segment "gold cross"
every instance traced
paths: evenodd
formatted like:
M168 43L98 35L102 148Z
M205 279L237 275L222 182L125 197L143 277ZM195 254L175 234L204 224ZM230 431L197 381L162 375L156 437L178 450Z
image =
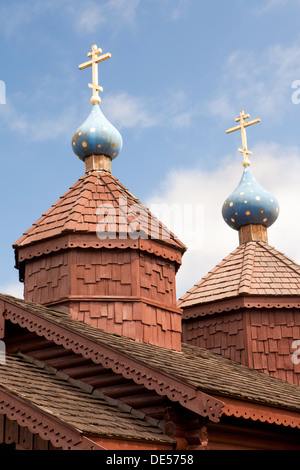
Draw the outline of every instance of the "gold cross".
M239 130L241 130L242 139L242 143L243 149L239 148L238 151L242 153L243 153L243 166L250 166L250 161L248 157L249 155L253 155L253 153L247 149L247 144L246 127L248 127L261 121L260 118L251 121L245 122L246 119L250 118L249 114L244 115L244 111L241 111L239 117L234 119L236 122L240 122L240 125L234 127L227 130L226 133L230 133Z
M101 103L101 99L99 96L98 92L104 90L98 83L98 63L110 58L112 54L108 53L98 56L102 53L102 49L97 47L97 45L92 45L92 51L87 54L92 59L88 61L79 65L79 69L82 70L91 66L92 66L92 84L89 83L88 85L93 91L93 95L91 99L92 105L99 104Z

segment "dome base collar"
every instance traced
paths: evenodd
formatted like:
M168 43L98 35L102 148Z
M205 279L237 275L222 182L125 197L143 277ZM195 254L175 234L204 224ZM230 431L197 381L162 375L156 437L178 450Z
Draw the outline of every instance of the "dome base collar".
M251 241L262 241L268 243L268 234L267 229L268 228L263 225L259 224L248 224L250 225L245 225L239 228L239 241L240 245Z
M98 171L103 170L107 171L111 173L111 161L112 161L110 157L105 155L91 155L87 157L86 157L84 161L85 163L85 172L87 173L91 171L98 170Z

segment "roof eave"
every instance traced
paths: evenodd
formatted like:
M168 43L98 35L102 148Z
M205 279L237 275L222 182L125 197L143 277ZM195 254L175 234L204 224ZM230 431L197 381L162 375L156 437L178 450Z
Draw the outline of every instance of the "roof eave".
M254 421L266 422L293 428L300 428L300 413L296 410L266 405L261 403L254 402L223 396L218 396L224 403L223 414L227 416L233 416L237 418L241 418Z
M29 401L1 385L0 388L0 413L6 415L10 420L17 421L19 426L28 428L31 433L37 434L43 439L51 442L53 446L67 450L74 448L74 447L83 449L87 448L84 441L82 441L82 433L78 430L53 415L48 413Z
M131 379L138 384L143 384L148 390L154 390L160 395L168 397L172 401L178 402L184 407L214 422L218 422L222 413L223 403L219 400L213 398L196 387L168 373L130 356L125 353L94 340L81 333L69 328L58 321L51 320L41 315L36 311L22 308L19 304L8 296L0 295L1 312L4 318L50 340L90 359L95 363L111 369L116 373L121 374L127 379Z
M179 308L183 309L182 319L187 320L214 314L232 311L245 308L249 309L254 308L300 308L300 294L296 296L267 296L244 295L219 299L211 302L195 303L185 307L183 303L178 304Z

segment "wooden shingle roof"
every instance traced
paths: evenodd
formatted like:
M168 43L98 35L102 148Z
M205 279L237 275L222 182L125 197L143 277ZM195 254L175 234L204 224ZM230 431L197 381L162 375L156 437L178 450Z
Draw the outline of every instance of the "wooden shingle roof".
M261 298L285 299L289 302L300 304L300 266L283 254L265 242L260 241L258 242L250 242L242 244L225 258L220 263L198 282L179 299L178 304L179 308L188 309L197 306L201 307L205 305L243 297L256 299L259 303Z
M263 413L254 419L268 419L279 424L278 410L284 413L284 424L287 420L286 414L293 414L288 417L292 425L300 427L300 387L275 378L214 353L194 346L182 344L182 351L173 351L156 346L135 341L128 338L109 333L82 322L74 320L67 315L45 307L1 294L0 299L3 304L4 318L39 334L56 343L92 359L96 363L109 367L119 374L131 379L147 388L178 402L183 406L215 421L219 420L225 402L229 398L272 409L276 408L271 417Z
M14 247L19 248L38 243L44 240L60 236L66 233L88 233L97 238L96 234L97 230L105 229L109 233L109 223L112 231L116 231L117 239L120 234L128 234L132 228L131 223L138 215L139 229L142 238L154 238L183 252L187 249L182 242L172 233L124 186L109 171L90 171L82 177L48 210L15 242ZM103 204L115 209L115 219L112 215L104 220L105 212L97 214L97 210Z
M133 413L128 407L99 393L91 393L78 387L49 369L28 361L23 355L16 356L6 355L5 362L0 364L0 406L11 418L11 412L19 424L31 427L35 425L35 432L41 433L43 437L51 440L53 444L64 448L80 446L81 436L104 436L110 438L170 444L174 443L173 439L163 434L162 430L150 419L137 412ZM39 412L44 416L43 424L34 417Z

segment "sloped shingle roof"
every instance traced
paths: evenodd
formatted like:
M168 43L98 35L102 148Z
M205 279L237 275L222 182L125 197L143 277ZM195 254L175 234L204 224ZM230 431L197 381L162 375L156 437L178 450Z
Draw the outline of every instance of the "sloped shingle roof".
M116 404L116 400L109 399L99 393L97 395L89 393L70 383L65 379L61 378L51 371L29 362L23 357L6 355L5 362L0 364L0 392L8 391L15 394L31 405L49 415L50 418L54 417L83 434L87 435L91 434L99 436L157 442L164 443L170 443L174 442L171 438L163 434L162 430L152 422L127 410Z
M250 242L242 244L198 282L184 295L179 300L177 305L181 308L187 308L236 297L247 296L271 296L275 297L286 296L292 296L295 298L300 296L300 266L280 252L266 243L261 242Z
M15 242L14 247L18 248L26 246L70 232L85 233L96 234L97 229L104 228L105 224L110 223L117 235L121 233L130 233L131 223L137 216L142 237L157 239L182 251L186 248L175 235L168 230L138 199L109 172L103 170L89 172L82 177L48 210ZM105 221L101 222L101 214L97 215L97 209L103 203L116 210L111 212L112 216L106 217ZM107 214L103 212L102 217Z
M93 354L100 354L100 347L105 347L104 359L113 361L113 354L117 353L119 372L126 374L130 369L130 374L136 373L142 379L141 370L146 377L144 366L151 368L151 380L163 384L166 377L173 377L181 383L186 384L210 394L216 394L255 403L295 410L297 414L300 413L300 387L272 377L262 372L258 372L239 363L230 360L220 355L191 345L182 344L182 352L169 350L149 344L138 342L128 338L109 333L82 322L74 320L67 315L55 311L49 308L1 294L0 299L10 304L10 309L13 316L14 307L23 309L27 312L35 315L35 323L40 318L46 320L57 329L53 339L58 335L58 327L64 327L65 336L72 338L72 344L88 339ZM131 364L122 370L121 364L126 362L126 357ZM50 333L50 327L44 334ZM16 315L12 321L17 322ZM18 321L24 323L20 316Z

